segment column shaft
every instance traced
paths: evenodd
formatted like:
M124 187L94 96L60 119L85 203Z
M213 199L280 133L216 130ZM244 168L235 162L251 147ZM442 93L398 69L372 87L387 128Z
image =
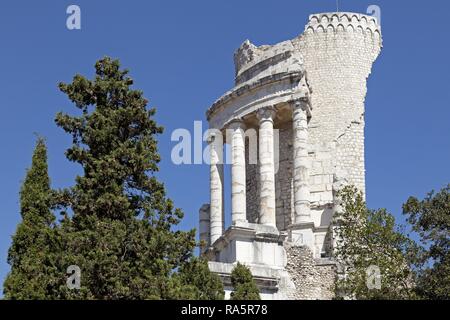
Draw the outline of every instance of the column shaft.
M295 216L295 223L304 223L311 222L310 207L310 193L308 183L309 175L308 140L308 102L304 101L295 101L293 109L293 148L294 154L293 158L294 166L294 194Z
M217 136L212 136L209 141L210 153L210 231L211 245L223 234L224 227L223 200L223 146L222 139L217 139Z
M211 230L210 223L210 204L205 204L200 208L199 213L199 238L201 243L200 252L202 253L209 248L211 244L210 239L210 234Z
M274 151L274 137L273 118L276 112L271 108L266 108L258 111L257 115L260 121L259 134L259 160L260 182L260 213L259 222L262 224L271 225L276 227L276 215L275 192L275 174Z
M247 221L246 214L246 174L245 151L245 142L244 125L241 120L236 120L229 124L229 130L231 130L231 156L232 162L231 171L232 189L231 187L232 201L232 223L235 224L240 221L245 222Z

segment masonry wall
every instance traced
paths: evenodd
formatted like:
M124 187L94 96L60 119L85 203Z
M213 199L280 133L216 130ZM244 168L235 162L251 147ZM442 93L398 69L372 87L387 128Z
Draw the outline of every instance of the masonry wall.
M278 230L285 230L292 222L294 211L294 207L293 203L294 199L293 190L293 144L292 140L293 136L292 121L284 124L282 128L278 128L279 136L278 142L279 148L279 153L278 157L279 161L278 169L275 175L276 207L276 221Z
M259 209L260 180L259 177L259 168L257 164L250 164L249 157L250 148L249 147L249 141L250 140L246 139L246 194L246 210L247 218L248 222L253 223L258 223Z
M366 81L370 74L372 65L379 53L381 48L380 33L374 18L361 15L341 13L342 14L324 14L311 16L304 34L293 40L294 45L302 53L307 74L308 82L312 91L313 116L309 125L309 137L312 147L328 143L333 161L333 174L344 176L350 182L365 192L364 145L364 103L367 90ZM313 160L312 167L317 166ZM331 174L324 171L324 175Z
M289 292L290 297L288 298L295 300L330 300L334 298L334 285L336 277L336 269L334 264L330 262L326 262L318 263L316 259L313 258L313 254L307 247L301 246L291 246L287 243L285 247L287 255L287 263L286 268L291 280L295 286L295 290Z

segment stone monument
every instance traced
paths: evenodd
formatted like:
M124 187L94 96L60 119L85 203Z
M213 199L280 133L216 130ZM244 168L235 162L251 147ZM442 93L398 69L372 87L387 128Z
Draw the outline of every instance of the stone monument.
M208 109L210 160L210 203L200 208L200 237L206 245L200 249L209 261L209 268L223 279L227 297L231 291L230 274L237 261L249 266L264 299L332 299L336 271L333 255L333 232L332 219L336 209L336 188L348 183L365 192L364 141L364 102L367 89L366 84L373 63L379 54L382 46L381 31L375 17L360 14L339 12L310 15L304 33L294 39L271 45L256 46L247 40L235 52L235 86L221 97ZM224 144L229 144L231 152L231 225L225 231L224 192Z

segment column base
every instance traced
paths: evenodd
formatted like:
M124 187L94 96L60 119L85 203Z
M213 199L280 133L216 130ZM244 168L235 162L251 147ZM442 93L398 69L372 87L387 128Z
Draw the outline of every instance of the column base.
M246 226L248 223L248 221L244 219L241 219L233 221L231 223L232 226Z

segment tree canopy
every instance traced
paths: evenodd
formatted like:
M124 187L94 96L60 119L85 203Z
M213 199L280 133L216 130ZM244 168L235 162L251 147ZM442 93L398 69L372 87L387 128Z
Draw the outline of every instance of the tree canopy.
M336 292L338 296L360 299L407 299L416 297L413 290L414 273L411 265L418 249L415 243L397 228L394 217L384 209L374 210L369 210L366 206L362 193L352 186L346 186L338 193L341 203L341 209L334 221L336 236L335 257L343 268L343 272L339 277L336 283ZM376 280L381 280L378 286Z
M424 298L429 299L437 299L446 300L450 299L450 197L450 184L436 193L432 191L422 201L414 197L410 197L403 206L403 212L407 217L413 231L419 235L424 252L420 257L416 288L419 295Z

